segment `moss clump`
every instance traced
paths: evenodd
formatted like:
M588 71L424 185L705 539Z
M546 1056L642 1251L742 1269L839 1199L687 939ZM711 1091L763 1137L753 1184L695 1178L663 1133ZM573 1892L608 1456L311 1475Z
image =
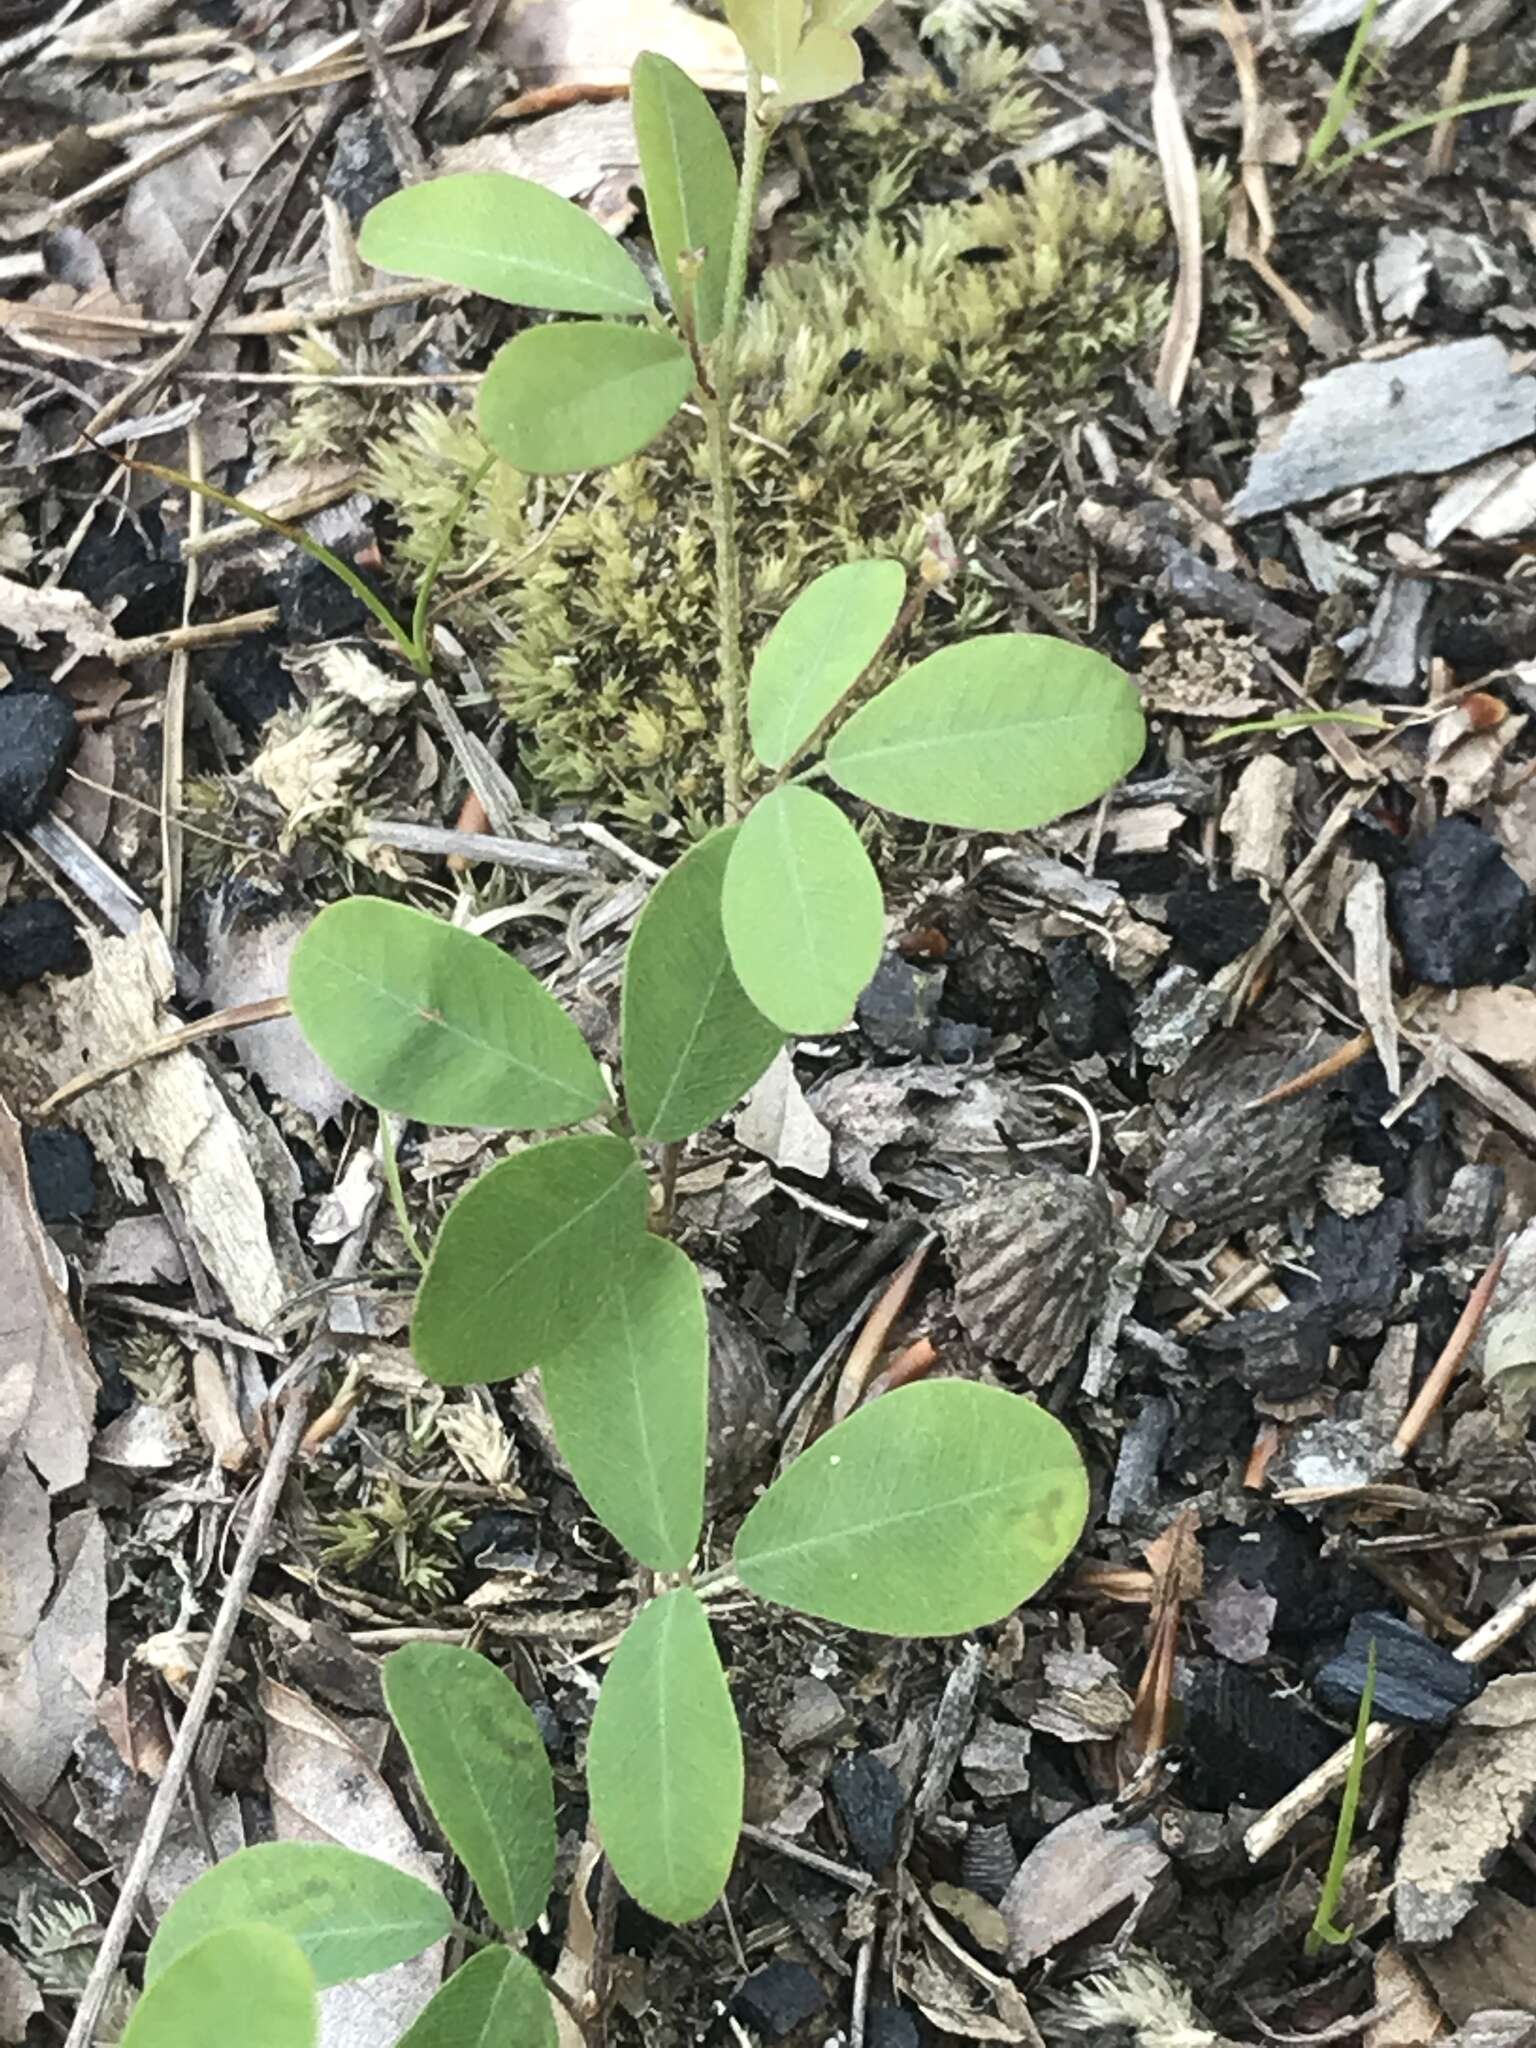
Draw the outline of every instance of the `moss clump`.
M812 575L858 552L917 558L927 516L940 513L958 542L984 537L1007 552L1007 511L1022 467L1100 377L1155 333L1165 313L1163 217L1155 167L1127 152L1110 157L1102 182L1050 163L1023 174L1020 190L930 204L914 199L920 166L904 149L916 96L944 114L942 88L905 82L845 113L854 146L878 162L875 215L861 228L835 227L812 256L769 268L744 324L743 400L734 450L740 485L747 633L755 641ZM489 668L502 703L523 734L522 767L550 797L578 799L647 829L674 815L691 831L711 819L717 800L714 609L702 430L686 414L642 456L568 493L497 467L471 503L454 546L448 577L480 588L455 615L461 630L500 642ZM373 448L371 485L397 512L402 571L421 572L482 449L469 415L420 406ZM970 115L981 162L1035 121L1019 58L993 44L973 53L956 102L981 78L1005 133ZM999 622L998 594L971 577L925 621L921 651Z

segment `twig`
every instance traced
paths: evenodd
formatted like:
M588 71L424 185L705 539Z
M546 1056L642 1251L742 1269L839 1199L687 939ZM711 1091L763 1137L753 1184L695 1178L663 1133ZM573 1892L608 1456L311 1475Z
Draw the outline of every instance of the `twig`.
M857 1955L851 2005L849 2048L864 2048L866 2033L870 1983L875 1947L875 1935L872 1930L862 1941Z
M432 856L465 855L472 863L483 863L538 873L589 878L594 874L591 858L573 849L549 847L541 844L400 821L370 821L367 834L371 842Z
M1346 1780L1357 1745L1352 1738L1256 1821L1243 1838L1250 1861L1257 1862L1274 1849L1299 1822ZM1484 1663L1536 1617L1536 1577L1510 1597L1493 1616L1451 1652L1456 1661L1475 1666ZM1402 1726L1373 1720L1365 1736L1367 1759L1374 1757L1406 1731Z
M247 1528L229 1576L180 1727L144 1823L143 1831L105 1930L66 2039L65 2048L88 2048L136 1918L138 1905L180 1801L198 1743L257 1569L261 1563L286 1479L304 1432L308 1405L307 1392L297 1384L288 1391L284 1416L252 1503Z
M598 1906L594 1925L594 1947L590 1971L591 1995L595 2008L587 2036L593 2048L606 2048L608 2036L607 2015L611 1986L611 1976L619 1892L618 1878L610 1859L605 1854L601 1865Z
M287 996L278 996L230 1007L183 1026L80 1075L58 1089L37 1106L33 1114L40 1120L78 1097L124 1075L142 1063L174 1053L213 1036L286 1017L292 1013Z
M854 1343L840 1375L833 1403L833 1421L842 1420L857 1406L897 1316L905 1306L928 1253L937 1239L930 1233L897 1270L874 1307Z
M353 19L374 86L389 148L402 184L418 182L426 175L426 163L421 147L401 107L382 42L373 25L367 0L350 0Z
M1498 1250L1469 1296L1454 1329L1398 1429L1391 1447L1398 1458L1406 1458L1443 1402L1477 1332L1502 1271L1508 1248L1507 1244Z
M743 1823L740 1837L761 1847L770 1849L819 1873L833 1878L858 1892L866 1892L873 1888L874 1880L867 1873L839 1863L804 1847L790 1838L749 1823Z
M1198 343L1203 307L1203 244L1197 171L1173 75L1173 40L1161 0L1143 0L1154 54L1150 113L1163 175L1169 218L1174 227L1178 253L1178 268L1173 300L1156 371L1156 392L1173 409L1180 404Z

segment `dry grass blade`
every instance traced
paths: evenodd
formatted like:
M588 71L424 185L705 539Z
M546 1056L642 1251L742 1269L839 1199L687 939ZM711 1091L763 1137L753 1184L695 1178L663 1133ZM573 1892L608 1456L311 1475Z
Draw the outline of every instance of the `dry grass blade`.
M36 1107L34 1114L40 1121L75 1099L119 1077L147 1061L167 1056L212 1037L292 1015L287 996L279 996L230 1007L181 1027L117 1059L81 1074L55 1091Z
M859 1404L896 1317L905 1305L935 1239L930 1234L896 1272L857 1336L839 1379L833 1403L833 1422L842 1420Z
M1446 1398L1447 1393L1473 1341L1504 1267L1508 1245L1500 1248L1473 1289L1446 1344L1395 1435L1392 1448L1397 1456L1406 1457Z
M1198 176L1174 81L1172 38L1162 0L1143 0L1152 42L1154 73L1151 101L1151 115L1179 257L1177 282L1154 381L1158 394L1174 409L1180 404L1194 359L1203 313L1203 243Z

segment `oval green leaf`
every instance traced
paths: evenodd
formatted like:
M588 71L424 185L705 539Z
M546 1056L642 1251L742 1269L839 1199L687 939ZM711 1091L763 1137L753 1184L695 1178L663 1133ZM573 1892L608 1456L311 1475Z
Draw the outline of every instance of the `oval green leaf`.
M862 56L852 35L822 23L809 26L789 65L776 79L776 97L786 105L806 104L832 98L860 83L863 75Z
M740 1729L703 1607L691 1589L680 1588L650 1602L628 1627L603 1682L588 1739L587 1773L593 1820L622 1885L647 1912L675 1924L699 1917L717 1900L730 1873L741 1826L744 1772Z
M905 572L895 560L874 560L845 563L816 578L794 601L774 627L753 663L747 715L754 751L766 766L779 769L801 750L874 659L897 620L905 589Z
M637 923L626 955L622 1003L622 1049L626 1104L638 1137L659 1142L677 1141L711 1125L756 1083L783 1044L783 1034L750 1002L731 963L720 912L724 877L738 828L729 826L710 834L675 864L652 892Z
M316 1978L302 1950L291 1935L267 1925L228 1926L199 1940L165 1968L136 2003L118 2048L207 2048L216 2041L238 2042L241 2048L311 2048L318 2035L319 2017Z
M400 2040L395 2048L557 2048L559 2038L549 1993L535 1968L526 1958L498 1945L479 1952L445 1982Z
M702 1286L692 1261L673 1244L652 1235L631 1254L624 1277L578 1345L543 1363L542 1385L559 1447L581 1492L599 1518L633 1558L657 1571L676 1571L685 1567L697 1544L702 1525L708 1426L708 1326Z
M766 1599L847 1626L901 1637L960 1634L999 1620L1032 1595L1067 1557L1081 1533L1089 1503L1083 1461L1069 1433L1053 1416L1021 1394L952 1379L915 1385L881 1397L831 1429L778 1478L749 1513L736 1539L735 1565L742 1582Z
M528 1131L577 1122L608 1107L608 1092L597 1064L568 1014L522 965L489 941L407 906L373 898L350 898L328 907L312 922L293 951L288 988L296 1019L314 1051L349 1089L373 1105L423 1122Z
M648 1194L644 1171L630 1144L615 1136L575 1136L535 1145L492 1168L469 1187L452 1206L435 1241L415 1307L411 1335L414 1360L427 1375L443 1385L479 1384L512 1377L580 1340L645 1237Z
M658 434L687 398L695 375L688 351L670 335L650 328L593 323L553 322L527 330L498 351L480 387L477 418L487 446L513 467L531 474L564 474L603 468L635 454Z
M215 1865L176 1897L160 1922L145 1960L145 1982L152 1985L176 1960L211 1935L252 1922L276 1928L297 1942L320 1989L379 1973L418 1955L451 1932L453 1916L444 1897L420 1880L377 1859L338 1846L306 1843L267 1843L244 1849Z
M723 926L736 973L751 1002L785 1032L808 1034L838 1031L849 1021L856 1000L875 972L883 943L883 903L880 882L852 825L829 799L806 787L789 784L770 792L750 812L730 853L722 896Z
M653 298L639 267L588 213L542 185L501 172L454 174L409 186L380 202L365 217L359 236L359 252L367 262L385 270L457 286L515 304L552 311L615 315L646 315Z
M1146 737L1137 689L1130 679L1103 656L1047 636L999 633L944 649L909 669L854 715L832 740L825 755L826 768L846 791L909 818L967 829L1010 832L1041 825L1098 799L1137 763Z
M691 303L696 337L705 347L717 337L721 323L737 199L737 175L730 147L706 97L686 72L665 56L646 51L639 56L631 72L631 110L646 194L651 231L678 312ZM691 281L684 280L679 260L687 252L700 257Z
M519 1932L532 1925L546 1907L553 1882L556 1840L552 1775L545 1747L532 1713L508 1677L486 1658L463 1647L422 1642L405 1646L384 1660L383 1683L386 1704L406 1746L426 1799L453 1850L468 1871L491 1918L505 1931Z
M724 0L727 21L753 64L765 74L777 79L789 66L800 43L805 15L804 0Z

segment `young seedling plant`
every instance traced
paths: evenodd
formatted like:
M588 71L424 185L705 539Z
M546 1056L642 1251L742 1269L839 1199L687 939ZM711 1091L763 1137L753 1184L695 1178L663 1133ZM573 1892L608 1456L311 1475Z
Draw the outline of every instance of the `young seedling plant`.
M707 100L679 68L656 54L636 62L631 95L652 233L672 302L665 319L638 265L584 212L540 187L503 174L458 174L402 190L369 214L360 244L371 263L568 317L527 326L498 353L479 390L479 428L494 456L536 475L586 471L632 455L692 400L707 433L718 592L722 819L653 888L624 961L618 1092L559 1003L523 966L488 940L389 900L346 899L320 913L295 951L289 993L302 1031L344 1084L389 1119L545 1136L511 1151L453 1202L429 1252L414 1309L411 1349L427 1376L453 1387L538 1371L561 1454L590 1507L636 1564L648 1593L611 1657L591 1724L585 1767L591 1822L620 1882L650 1914L683 1923L710 1910L730 1876L742 1815L740 1728L693 1570L706 1498L709 1344L704 1292L694 1263L665 1233L647 1162L713 1124L761 1077L789 1036L841 1030L880 959L882 888L848 811L819 784L909 819L985 832L1016 833L1096 800L1137 761L1144 737L1135 688L1103 657L1054 639L1001 632L942 649L875 690L881 665L922 601L894 560L851 560L814 580L745 663L730 439L736 344L765 150L788 107L842 90L860 75L854 30L875 0L727 0L748 75L741 174ZM911 1637L964 1633L1003 1618L1038 1589L1072 1550L1087 1513L1085 1468L1066 1428L1028 1398L974 1382L938 1380L898 1389L836 1424L772 1482L737 1531L733 1579L762 1599L847 1627ZM233 2025L245 2048L302 2048L314 2039L317 1991L418 1955L454 1931L444 1898L410 1875L336 1847L269 1843L221 1862L176 1900L157 1931L124 2048L193 2048ZM385 1694L430 1806L499 1934L447 1980L405 2037L406 2048L541 2048L557 2039L550 1993L516 1944L546 1905L555 1866L551 1772L531 1714L506 1676L470 1650L417 1643L386 1660ZM394 636L419 667L426 654L421 618Z

